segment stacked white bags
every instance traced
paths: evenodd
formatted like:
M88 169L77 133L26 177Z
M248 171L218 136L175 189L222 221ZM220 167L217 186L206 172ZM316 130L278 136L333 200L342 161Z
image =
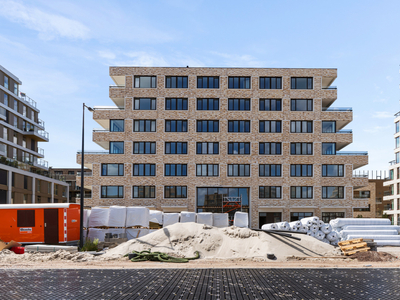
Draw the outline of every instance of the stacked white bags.
M179 223L180 215L179 213L164 213L163 218L163 225L164 227L177 223Z
M154 210L149 210L149 222L158 223L160 225L164 224L163 223L163 213L162 211Z
M194 212L190 212L184 211L186 212L181 212L180 218L180 222L183 223L192 222L196 222L196 213Z
M234 223L233 225L238 227L247 228L248 228L249 222L248 217L248 213L242 212L240 212L236 211L234 217Z
M90 228L97 227L106 227L108 226L109 212L108 208L99 207L96 207L92 208L90 215L88 227L92 227Z
M229 221L228 214L226 213L213 213L213 226L221 228L224 227L228 227L229 225Z
M146 207L127 207L126 210L126 227L132 227L136 226L149 227L149 216L150 218L149 209Z
M213 213L209 212L199 212L201 213L197 213L197 223L200 224L204 224L208 225L213 226Z
M127 210L125 206L111 206L109 209L108 225L106 226L111 227L125 227L126 221L126 212Z

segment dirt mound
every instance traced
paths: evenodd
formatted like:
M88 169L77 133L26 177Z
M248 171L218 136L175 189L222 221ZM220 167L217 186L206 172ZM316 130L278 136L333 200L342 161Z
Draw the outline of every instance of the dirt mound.
M63 261L80 262L84 262L93 260L96 258L91 254L82 252L72 253L62 250L56 252L44 253L37 252L21 254L16 254L9 250L4 250L0 252L0 262L13 263L18 263L24 261L40 261L44 262L49 261Z
M353 259L357 259L358 261L369 262L381 262L394 261L399 259L389 253L383 252L372 251L368 251L366 252L359 252L354 254L350 256L349 257Z

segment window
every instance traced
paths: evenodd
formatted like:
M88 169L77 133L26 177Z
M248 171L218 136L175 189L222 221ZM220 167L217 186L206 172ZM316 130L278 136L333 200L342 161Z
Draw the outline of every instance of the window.
M322 121L322 133L336 133L336 121Z
M292 212L290 215L290 220L291 222L296 221L298 221L304 218L311 217L314 215L313 212Z
M219 99L213 98L198 98L197 101L197 110L219 110Z
M259 110L262 111L281 111L282 109L282 100L280 99L260 99L259 102Z
M302 198L309 199L313 198L313 187L305 186L291 186L290 188L291 194L291 198L294 199L300 199Z
M14 99L14 110L18 112L18 101Z
M312 155L313 153L313 144L311 143L291 143L291 155Z
M134 120L134 126L133 131L136 132L156 132L156 120Z
M187 198L187 187L185 186L165 186L164 189L164 198Z
M397 170L397 179L400 179L400 167L398 167ZM400 209L400 206L398 206L399 207Z
M133 164L133 176L156 176L156 165L154 164Z
M5 106L8 106L8 95L5 93L4 92L3 102Z
M260 164L259 167L259 177L280 177L281 175L281 165L277 164Z
M313 100L303 100L299 99L301 100L291 100L291 111L313 111Z
M17 210L17 227L35 227L35 210Z
M264 133L280 133L281 131L281 121L266 121L260 120L259 123L259 132Z
M203 88L218 89L219 87L219 77L197 76L197 88Z
M24 189L28 189L28 177L26 176L24 176Z
M282 89L282 77L260 77L259 82L259 88L262 89Z
M322 167L322 177L343 177L344 175L344 165L337 165L333 164L329 165L327 164L323 164Z
M164 176L187 176L187 164L165 164L165 167Z
M291 121L291 133L312 133L313 131L313 122L311 121Z
M4 127L3 128L3 139L8 140L8 128Z
M343 218L345 217L345 213L343 212L322 212L322 221L325 223L329 223L330 221L331 220L339 218Z
M18 128L18 117L14 115L14 127Z
M132 198L155 198L155 186L133 186L132 190Z
M229 142L228 145L228 154L241 155L246 154L250 154L250 142Z
M228 164L228 177L249 177L250 175L250 165L248 164Z
M228 77L228 88L231 89L250 89L250 77Z
M186 76L166 76L166 88L188 88L188 77Z
M165 110L188 110L188 99L186 98L166 98L165 101Z
M134 101L134 110L156 110L156 99L154 98L135 98Z
M68 175L75 175L75 171L68 171Z
M400 147L400 137L396 137L395 140L395 148L396 148Z
M187 154L187 142L165 142L165 154Z
M187 120L165 120L165 132L187 132L188 130L187 124Z
M325 199L343 199L344 197L344 187L342 186L323 186L322 189L322 198Z
M135 76L135 88L156 88L156 76Z
M23 105L23 116L25 116L26 118L27 114L27 110L26 106Z
M260 186L259 189L259 198L268 199L281 198L281 186Z
M117 120L111 119L110 122L110 132L124 132L124 120Z
M295 177L312 177L313 175L313 165L311 164L292 164L290 167L290 176Z
M123 186L101 186L101 198L123 198Z
M232 121L228 121L228 132L250 132L250 121L246 121L230 120Z
M4 87L8 89L9 85L9 78L6 76L4 76Z
M110 142L109 153L112 154L123 154L124 152L124 142Z
M400 163L400 152L396 152L395 155L395 161L396 165L398 163Z
M336 143L322 143L322 155L335 155L336 153Z
M196 154L219 154L219 143L217 142L197 142L196 145Z
M133 154L156 154L156 142L134 142L133 145Z
M17 160L18 159L17 154L17 149L15 148L13 148L13 154L12 158L15 160Z
M14 83L14 94L18 95L18 84L16 83Z
M395 133L396 133L400 132L400 122L399 121L395 123Z
M124 164L120 163L122 164L102 164L102 176L124 176Z
M217 120L197 120L197 132L219 132L219 121Z
M259 145L259 154L262 155L281 155L281 143L269 142L260 142Z
M196 167L196 176L219 176L219 165L217 164L197 164Z
M291 80L291 89L313 89L313 78L311 77L292 77Z
M251 107L250 103L250 99L228 99L228 110L241 111L250 111Z

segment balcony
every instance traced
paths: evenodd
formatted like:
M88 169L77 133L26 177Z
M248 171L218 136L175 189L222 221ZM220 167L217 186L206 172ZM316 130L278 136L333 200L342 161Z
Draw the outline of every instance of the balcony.
M389 162L390 166L397 164L395 160L393 160Z
M350 107L324 107L323 106L322 111L337 111L341 112L339 111L347 112L352 111L352 108Z
M113 101L118 107L122 107L124 106L125 92L125 86L123 85L111 85L109 89L109 98L113 100Z
M339 151L335 153L337 154L335 155L345 155L358 156L362 155L360 156L366 156L368 155L368 151L349 151L345 152L343 151Z
M325 86L327 87L322 87L323 90L337 90L337 86Z
M43 149L39 147L38 146L37 153L38 153L42 156L44 156L44 149Z
M40 168L48 169L48 162L42 159L34 158L33 165Z
M352 134L352 130L350 129L346 130L341 130L336 132L336 133L341 134Z
M393 192L391 191L384 191L383 194L385 196L389 196L393 195Z
M109 87L112 89L125 89L125 85L110 85Z
M37 124L42 128L44 129L45 127L45 122L40 119L39 118Z
M49 133L43 130L40 130L36 127L32 128L23 128L24 134L27 135L31 136L33 138L35 136L38 141L47 142L49 141Z
M93 132L111 132L107 129L93 129Z
M84 172L84 176L92 177L90 176L92 176L92 172ZM81 172L79 170L76 175L77 176L81 176Z
M27 161L25 162L21 162L14 159L8 158L4 157L0 157L0 163L5 165L25 171L35 174L36 174L50 178L56 179L61 181L65 181L65 177L61 175L50 173L48 171L36 166L36 165L40 165L40 164L32 162ZM46 163L48 162L44 161L46 165Z
M107 106L97 106L93 107L93 109L94 111L99 110L99 111L106 110L120 111L124 111L126 109L123 107Z
M20 99L26 103L27 103L31 106L35 108L37 107L37 102L30 98L31 97L26 96L26 94L21 92L20 95Z

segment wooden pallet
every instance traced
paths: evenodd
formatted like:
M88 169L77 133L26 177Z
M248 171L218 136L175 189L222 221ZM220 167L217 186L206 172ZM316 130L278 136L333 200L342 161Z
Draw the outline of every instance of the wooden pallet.
M361 238L357 238L359 239L355 239L344 241L338 242L339 247L340 246L344 246L352 244L355 244L363 242L363 239Z
M362 237L357 239L355 239L339 242L338 244L342 251L344 255L350 255L354 254L358 252L363 252L371 250L369 249L371 248L367 247L367 243L363 241Z
M370 248L368 247L365 248L357 249L349 251L343 251L344 255L350 255L354 254L358 252L365 252L370 250Z

